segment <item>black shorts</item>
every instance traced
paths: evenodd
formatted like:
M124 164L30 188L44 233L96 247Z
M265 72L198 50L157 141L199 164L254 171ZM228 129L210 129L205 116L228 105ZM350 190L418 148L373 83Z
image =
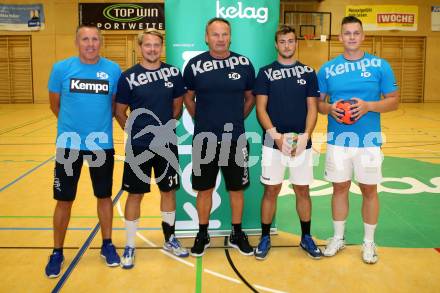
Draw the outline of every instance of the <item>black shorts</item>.
M207 158L207 154L208 144L206 139L201 143L197 143L193 142L192 157L192 186L194 190L202 191L210 189L215 187L217 175L220 169L221 169L225 182L227 191L237 191L242 190L250 184L249 177L248 162L249 146L248 144L237 147L237 143L233 142L229 145L224 142L216 142L215 145L210 145L210 153ZM201 147L201 155L196 154L200 152ZM215 150L215 154L211 153Z
M54 172L54 184L53 189L54 199L62 201L72 201L75 199L79 180L84 159L88 161L89 166L89 170L95 196L98 198L106 198L111 197L112 193L113 174L114 164L114 149L99 150L95 151L75 150L61 148L57 148L56 153L56 160Z
M178 155L177 146L171 144L167 149L168 153L163 153L159 151L152 151L148 148L144 147L132 146L133 155L136 157L146 150L147 152L147 160L141 159L141 161L136 160L131 162L128 161L127 151L124 166L124 170L122 184L122 189L130 193L146 193L150 192L152 169L154 169L154 175L156 183L161 191L166 192L180 188L179 170L175 168L178 167ZM170 158L167 156L174 156L172 163ZM175 164L177 161L177 167Z

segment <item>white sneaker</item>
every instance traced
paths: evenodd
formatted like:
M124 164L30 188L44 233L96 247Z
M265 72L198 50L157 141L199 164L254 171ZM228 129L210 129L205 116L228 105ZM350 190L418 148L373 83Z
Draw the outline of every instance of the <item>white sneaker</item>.
M339 251L345 248L345 241L344 239L334 238L334 237L328 239L328 242L323 252L323 255L328 257L333 256Z
M167 251L171 252L175 255L179 257L188 257L189 255L189 253L187 249L183 247L182 246L179 240L173 235L171 235L169 239L169 241L164 243L163 248Z
M374 242L364 242L362 246L362 257L364 262L368 264L375 264L378 260L378 256L376 250L376 246Z
M135 257L135 248L129 247L131 246L126 246L124 250L124 252L121 259L121 267L124 269L130 269L134 267Z

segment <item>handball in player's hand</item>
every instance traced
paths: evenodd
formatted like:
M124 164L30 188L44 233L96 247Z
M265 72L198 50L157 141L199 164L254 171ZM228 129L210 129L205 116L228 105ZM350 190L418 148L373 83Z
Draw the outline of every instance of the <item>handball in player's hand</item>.
M352 124L356 122L355 120L356 119L352 117L351 113L351 109L350 107L351 105L356 103L356 101L352 100L343 100L345 101L338 102L336 106L336 108L341 110L344 112L340 114L344 115L341 117L340 118L344 124Z

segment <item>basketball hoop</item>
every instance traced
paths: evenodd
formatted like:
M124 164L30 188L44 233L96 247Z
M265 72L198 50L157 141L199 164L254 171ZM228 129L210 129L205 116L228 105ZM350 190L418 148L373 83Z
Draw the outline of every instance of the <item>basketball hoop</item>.
M310 41L313 40L315 36L313 35L315 34L305 34L304 37L304 39L306 42L307 47L312 47L313 45L314 44Z

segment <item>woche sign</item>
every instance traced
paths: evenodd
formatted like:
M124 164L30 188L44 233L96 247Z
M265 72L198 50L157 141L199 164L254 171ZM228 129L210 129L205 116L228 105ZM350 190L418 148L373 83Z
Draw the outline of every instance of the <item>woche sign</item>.
M363 23L364 30L368 31L391 30L417 31L418 13L418 7L414 5L348 5L346 8L346 15L358 17Z

